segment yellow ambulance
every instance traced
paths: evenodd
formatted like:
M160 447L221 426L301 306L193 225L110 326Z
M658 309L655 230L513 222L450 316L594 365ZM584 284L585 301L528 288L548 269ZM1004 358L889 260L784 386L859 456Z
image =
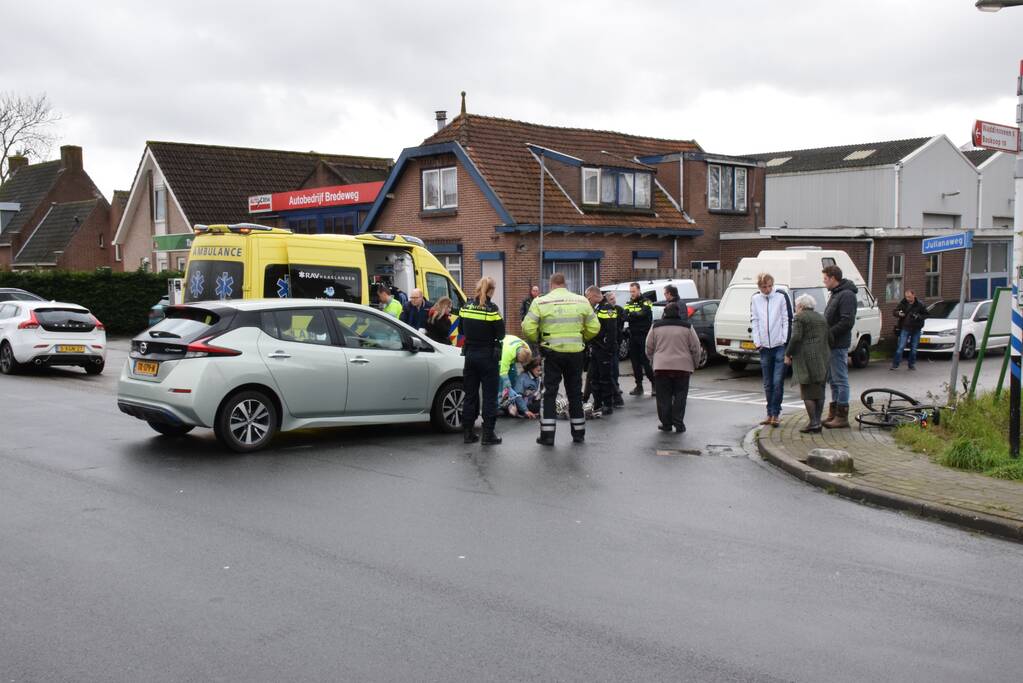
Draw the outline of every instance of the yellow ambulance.
M450 297L455 312L465 303L465 296L450 274L419 238L406 235L370 233L360 235L296 234L286 229L244 223L229 225L196 225L183 286L185 303L196 301L263 298L316 298L342 300L365 305L377 305L376 284L407 294L418 287L431 303L444 295Z

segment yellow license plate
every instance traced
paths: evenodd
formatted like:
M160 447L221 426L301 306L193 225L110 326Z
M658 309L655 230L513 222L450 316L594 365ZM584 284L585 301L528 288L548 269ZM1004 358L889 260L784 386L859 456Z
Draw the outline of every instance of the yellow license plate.
M929 338L924 337L920 338L919 343L926 344L932 343L931 342L930 338Z
M749 341L742 341L740 344L740 348L744 350L755 350L756 348L753 342Z
M57 345L57 353L85 353L85 345Z
M158 374L159 364L158 362L146 361L136 361L135 366L135 374L149 376L155 376Z

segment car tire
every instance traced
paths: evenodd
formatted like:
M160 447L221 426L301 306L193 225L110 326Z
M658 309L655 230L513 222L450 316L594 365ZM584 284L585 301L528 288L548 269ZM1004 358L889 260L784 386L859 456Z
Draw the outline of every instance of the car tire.
M741 372L745 370L747 366L747 362L738 360L730 360L728 363L729 368L736 372Z
M961 360L971 360L976 356L977 351L975 338L971 335L968 335L962 339L959 354Z
M273 401L264 392L256 390L245 390L232 395L225 399L218 411L214 426L215 435L224 445L235 452L244 453L256 451L266 446L276 433L279 426L279 418L277 409Z
M851 366L857 369L863 369L868 367L870 359L870 342L869 338L862 338L851 355Z
M172 437L182 436L190 432L194 429L194 425L160 423L147 420L147 424L154 430L163 436Z
M700 356L696 365L697 369L701 369L705 367L709 363L710 354L707 342L703 341L700 342L701 350Z
M104 371L105 365L105 361L97 364L93 363L83 366L85 372L89 375L100 375Z
M22 366L15 359L12 348L8 342L4 341L0 346L0 372L7 375L17 374L20 370Z
M455 433L462 430L462 409L465 395L462 380L455 380L444 384L434 397L431 413L431 422L436 430L446 433Z

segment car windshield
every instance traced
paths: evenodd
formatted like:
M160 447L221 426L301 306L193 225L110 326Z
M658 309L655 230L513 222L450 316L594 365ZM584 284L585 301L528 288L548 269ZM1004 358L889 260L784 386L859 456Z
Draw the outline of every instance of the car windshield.
M929 317L934 318L957 319L959 316L961 307L959 302L951 301L949 302L940 302L946 306L941 306L941 311L937 306L929 312ZM970 318L980 302L968 302L962 305L964 318Z

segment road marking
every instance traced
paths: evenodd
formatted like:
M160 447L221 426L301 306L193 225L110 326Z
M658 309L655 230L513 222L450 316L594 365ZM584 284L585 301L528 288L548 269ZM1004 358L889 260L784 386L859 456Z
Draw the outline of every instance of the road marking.
M766 406L766 400L761 394L754 392L738 392L732 391L710 390L698 388L694 388L690 393L688 399L702 400L763 406ZM783 402L782 406L786 408L803 408L802 402Z

